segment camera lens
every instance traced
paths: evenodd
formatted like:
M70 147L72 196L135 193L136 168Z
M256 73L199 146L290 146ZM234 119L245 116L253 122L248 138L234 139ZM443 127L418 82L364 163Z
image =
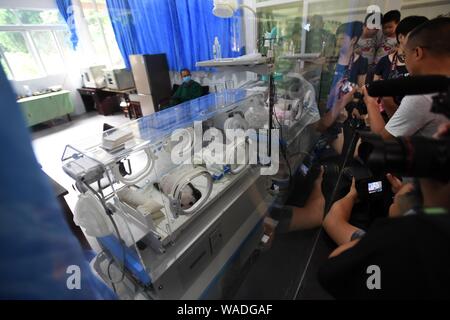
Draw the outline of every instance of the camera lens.
M450 140L438 140L421 137L400 138L390 141L384 141L380 138L363 138L363 142L358 150L360 158L367 163L371 170L376 174L382 174L388 172L396 173L401 176L405 176L427 178L432 178L437 180L446 181L450 180Z

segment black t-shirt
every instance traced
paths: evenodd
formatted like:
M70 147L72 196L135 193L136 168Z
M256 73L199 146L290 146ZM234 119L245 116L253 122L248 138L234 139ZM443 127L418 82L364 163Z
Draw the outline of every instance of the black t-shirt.
M426 299L441 298L450 298L450 214L432 215L419 214L395 219L383 219L373 224L366 236L362 238L358 244L334 258L328 260L319 270L319 279L322 285L337 299L409 299L422 298ZM373 272L368 273L367 268L372 265L379 266L381 290L368 290L367 282Z
M376 66L375 73L376 75L380 76L384 80L388 80L388 79L401 77L408 73L406 66L396 66L394 71L392 70L392 66L393 62L389 59L389 54L381 59L380 60Z
M335 88L339 83L339 82L345 78L349 81L356 84L358 83L358 77L362 75L366 75L368 68L368 60L362 56L358 56L357 60L350 65L346 65L336 64L334 72L330 89L330 93L327 104L327 110L331 109L335 104L338 98L334 94Z

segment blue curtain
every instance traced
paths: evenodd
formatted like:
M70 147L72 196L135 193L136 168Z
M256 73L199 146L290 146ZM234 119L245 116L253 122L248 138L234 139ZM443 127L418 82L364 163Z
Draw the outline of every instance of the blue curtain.
M128 56L132 54L151 54L166 53L171 70L178 70L185 68L196 70L195 63L198 61L212 59L212 47L215 35L219 38L222 48L222 57L235 57L244 54L241 44L241 22L240 13L229 19L221 19L212 15L213 1L205 0L107 0L107 4L116 39L127 67L130 68Z
M76 49L78 42L78 38L75 25L74 20L72 1L70 0L56 0L56 3L59 10L62 16L68 25L71 35L70 39L74 50Z
M183 49L183 44L180 38L179 24L176 11L175 1L161 0L128 0L136 28L136 39L140 49L139 54L153 54L166 53L169 65L172 70L178 70L183 68L183 62L181 57Z
M128 0L107 0L108 11L115 36L117 42L127 68L130 69L130 65L128 56L131 54L139 54L141 53L137 39L137 33Z
M243 50L241 47L241 11L239 10L234 17L227 19L219 18L213 15L213 0L176 0L177 15L180 28L180 35L183 45L183 63L190 68L194 67L197 61L209 60L213 58L212 48L215 36L217 36L221 45L222 52L222 56L228 58L236 57L243 54Z

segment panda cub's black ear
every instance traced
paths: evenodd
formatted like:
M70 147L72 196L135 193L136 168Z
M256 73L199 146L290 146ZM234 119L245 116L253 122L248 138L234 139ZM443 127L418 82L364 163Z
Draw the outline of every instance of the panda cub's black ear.
M153 185L155 188L157 190L161 192L161 189L160 184L155 182Z
M193 194L193 195L197 202L200 198L201 198L202 194L199 190L194 187L190 182L188 185L192 190Z

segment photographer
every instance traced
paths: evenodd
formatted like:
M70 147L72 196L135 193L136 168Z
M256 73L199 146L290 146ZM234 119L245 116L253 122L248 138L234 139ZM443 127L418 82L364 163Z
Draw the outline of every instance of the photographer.
M350 217L353 209L356 204L361 201L369 201L366 197L362 197L358 194L363 192L357 190L355 177L353 178L350 190L346 196L335 202L326 216L323 222L323 227L327 233L338 246L343 246L337 249L338 252L350 245L352 245L366 234L366 231L349 223ZM413 194L414 186L412 183L404 184L393 175L389 174L386 176L391 185L393 193L395 194L394 201L389 210L389 217L393 218L401 216L421 204L420 199Z
M386 56L385 56L378 62L374 79L375 81L392 79L404 76L408 73L405 64L403 51L406 44L407 37L409 33L422 24L428 22L428 18L421 16L409 16L400 21L396 29L396 38L398 42L398 49Z
M322 117L322 119L316 123L316 127L319 132L326 132L334 124L341 113L352 98L354 92L347 92L347 94L342 95L340 90L344 82L358 83L364 85L368 66L367 59L354 52L356 45L363 31L363 23L356 21L347 23L343 24L337 29L336 35L337 41L336 45L339 50L339 55L337 63L334 68L333 75L331 82L330 91L326 107L327 111ZM332 128L332 135L337 136L339 130ZM323 91L329 92L325 88Z
M365 84L365 82L368 66L368 60L359 54L355 50L357 43L363 32L363 24L357 20L353 22L347 23L341 25L336 32L337 36L337 43L336 45L339 49L339 56L337 64L335 68L333 80L332 80L330 96L328 100L327 107L329 109L333 107L337 99L335 95L335 88L339 86L339 83L347 81L351 83L354 83L361 87Z
M447 182L426 178L419 179L423 200L422 209L416 209L414 214L404 215L395 219L383 219L374 223L367 233L348 224L348 219L352 207L358 197L354 184L347 196L335 204L324 222L324 227L330 235L340 246L331 254L329 259L319 271L319 279L324 287L336 298L351 299L378 298L382 299L431 298L448 298L448 288L450 284L450 217L450 185L446 171ZM408 208L401 208L405 203L409 206L414 204L400 200L414 188L411 184L402 185L401 182L389 176L392 185L397 191L390 213L390 217L397 217L399 213ZM372 266L377 267L380 273L378 286L374 288L368 285ZM438 137L448 136L450 123L448 122L440 128Z
M394 79L407 76L408 74L405 63L404 47L406 43L406 37L415 28L428 21L427 17L419 16L409 16L400 21L396 29L396 36L398 43L398 48L392 53L382 58L381 59L376 66L374 79L375 81L382 80ZM389 119L395 112L400 104L403 97L382 97L380 100L384 118Z
M447 119L441 115L434 114L430 112L432 101L432 95L426 95L408 96L403 99L398 109L386 125L379 111L377 99L369 96L367 92L367 88L363 87L364 101L367 107L370 125L372 132L379 134L385 139L389 139L393 137L418 135L430 137L435 133L439 125ZM450 18L438 18L422 24L418 27L408 34L404 51L406 67L411 75L450 75L450 44L448 40L450 37Z

